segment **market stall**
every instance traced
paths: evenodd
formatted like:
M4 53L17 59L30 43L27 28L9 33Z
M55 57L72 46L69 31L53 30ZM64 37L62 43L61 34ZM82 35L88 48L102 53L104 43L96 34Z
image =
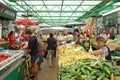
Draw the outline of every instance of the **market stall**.
M17 12L17 11L8 7L2 3L0 1L0 47L2 47L6 49L7 47L8 49L7 45L8 47L8 33L9 35L8 25L10 22L10 20L15 20Z
M0 80L17 80L21 79L19 77L19 72L20 66L22 62L23 61L21 57L24 55L24 51L22 50L9 50L8 35L10 30L9 29L11 28L7 28L10 26L8 26L10 22L11 21L15 20L17 12L17 11L13 9L8 7L2 3L0 1Z
M14 80L12 79L17 80L21 79L19 78L20 74L20 71L19 73L20 69L20 64L21 66L23 61L22 56L24 55L24 51L22 50L10 50L8 51L4 50L0 52L0 80Z
M97 56L91 55L87 52L85 50L82 46L73 44L71 43L67 44L65 44L58 47L59 57L58 61L59 65L59 72L60 80L68 80L66 79L73 80L119 80L120 78L120 72L118 68L114 65L113 65L110 63L103 61L99 61Z

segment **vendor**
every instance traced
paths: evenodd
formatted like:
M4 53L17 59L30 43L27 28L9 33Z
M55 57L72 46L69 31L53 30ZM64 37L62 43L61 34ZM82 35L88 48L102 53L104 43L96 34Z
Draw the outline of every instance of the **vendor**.
M109 61L111 62L112 58L111 57L110 50L105 44L105 39L102 37L97 37L96 39L98 47L99 47L99 50L96 50L89 53L95 55L100 56L100 60L104 60Z
M9 49L11 50L15 50L20 48L19 45L15 45L15 42L14 31L11 31L9 34Z
M9 34L9 49L14 49L14 39L15 41L14 35L14 31L11 31Z

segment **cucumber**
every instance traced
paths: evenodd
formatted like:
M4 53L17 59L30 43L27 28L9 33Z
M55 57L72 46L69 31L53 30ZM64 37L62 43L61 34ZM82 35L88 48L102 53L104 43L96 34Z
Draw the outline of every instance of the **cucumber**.
M92 69L92 68L87 66L86 69L90 72L94 71Z
M93 71L92 71L90 75L92 76L96 74L98 71L99 70L95 70Z
M110 75L111 72L110 71L107 67L104 67L103 70L107 75Z
M76 70L78 71L75 72L80 72L81 69L80 68Z
M104 66L109 67L107 68L112 68L112 65L110 63L106 62L104 62Z
M112 72L116 75L114 76L120 76L120 72L118 71L116 71Z
M89 66L93 69L97 69L95 70L99 69L99 66L95 66L91 65Z
M101 67L104 65L100 62L98 62L98 66Z
M86 72L89 77L90 73L87 69L86 71Z
M69 74L62 77L66 78L71 78L73 76Z
M101 75L101 71L99 71L95 74L97 78L98 77Z
M97 77L96 76L92 76L92 80L96 80Z
M85 74L86 74L86 72L84 68L81 68L82 73Z
M76 80L77 78L77 76L73 76L70 80Z
M103 80L110 80L110 79L105 77Z
M103 80L104 76L105 78L105 73L102 73L99 77L100 80Z

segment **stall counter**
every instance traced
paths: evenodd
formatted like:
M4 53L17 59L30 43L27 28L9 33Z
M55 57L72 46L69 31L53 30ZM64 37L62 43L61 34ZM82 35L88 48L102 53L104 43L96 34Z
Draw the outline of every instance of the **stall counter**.
M19 76L20 66L24 60L22 58L23 54L24 56L24 51L22 50L9 50L9 54L10 52L13 56L10 58L13 60L7 59L10 61L4 65L1 66L0 69L0 80L19 80ZM0 64L4 64L1 62L0 62ZM5 62L8 60L4 61Z

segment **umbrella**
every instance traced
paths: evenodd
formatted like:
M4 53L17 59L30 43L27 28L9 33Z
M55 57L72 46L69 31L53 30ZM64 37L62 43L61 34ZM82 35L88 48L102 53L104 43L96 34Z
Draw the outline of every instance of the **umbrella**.
M34 21L27 19L23 19L15 21L14 20L13 24L20 25L38 25L38 23Z

